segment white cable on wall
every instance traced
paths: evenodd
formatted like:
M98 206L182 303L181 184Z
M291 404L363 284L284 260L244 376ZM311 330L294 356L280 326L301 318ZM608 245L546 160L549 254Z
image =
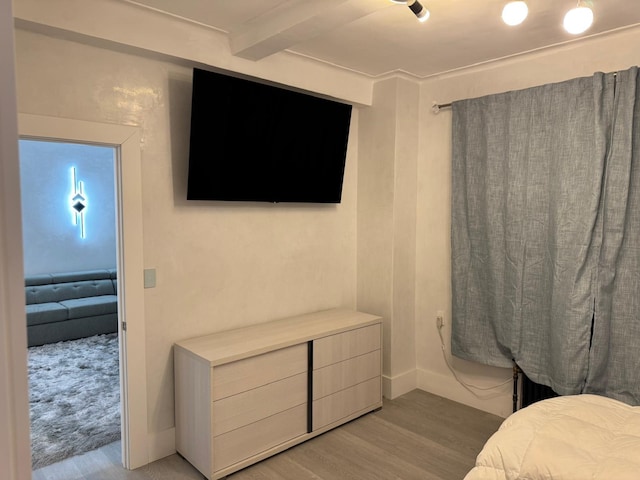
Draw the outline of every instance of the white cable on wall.
M438 316L436 326L440 339L442 350L443 358L448 368L458 383L478 399L484 400L494 398L503 394L503 392L498 392L487 395L480 395L474 390L487 391L494 390L512 382L512 378L493 386L486 387L482 387L468 383L461 379L450 363L446 353L446 349L442 331L444 324L443 318Z

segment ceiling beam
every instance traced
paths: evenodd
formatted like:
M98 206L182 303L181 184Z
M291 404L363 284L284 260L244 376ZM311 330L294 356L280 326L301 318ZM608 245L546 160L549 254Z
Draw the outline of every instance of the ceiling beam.
M234 28L229 34L231 53L236 56L256 61L337 28L357 20L381 9L389 7L391 3L387 0L289 0L270 10Z

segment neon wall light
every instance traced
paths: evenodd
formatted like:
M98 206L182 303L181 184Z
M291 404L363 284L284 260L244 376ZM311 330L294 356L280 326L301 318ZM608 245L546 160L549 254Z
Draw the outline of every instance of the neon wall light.
M74 224L80 228L80 236L82 239L86 238L85 221L85 215L88 204L88 200L84 190L84 186L83 182L77 179L77 174L75 166L70 168L72 186L72 191L69 197L69 204L73 219Z

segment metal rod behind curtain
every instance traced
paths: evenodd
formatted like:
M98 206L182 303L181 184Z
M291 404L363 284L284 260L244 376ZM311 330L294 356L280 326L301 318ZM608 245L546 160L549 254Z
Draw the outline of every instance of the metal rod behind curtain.
M453 103L449 103L439 104L440 103L434 101L432 104L432 110L434 114L438 114L442 108L443 109L451 108L452 104ZM617 76L617 72L613 72L613 74L614 80Z
M439 113L441 109L447 108L451 108L452 104L451 103L441 104L436 103L438 102L433 102L432 106L432 110L434 114L438 114Z

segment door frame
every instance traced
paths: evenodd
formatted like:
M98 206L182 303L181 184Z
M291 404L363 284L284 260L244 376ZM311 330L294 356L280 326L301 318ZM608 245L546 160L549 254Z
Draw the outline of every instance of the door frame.
M143 272L143 250L140 129L136 127L26 114L19 114L18 127L20 138L71 142L115 147L117 153L115 161L117 265L120 366L122 449L122 461L125 468L134 469L149 463L148 444L147 405L146 347Z

